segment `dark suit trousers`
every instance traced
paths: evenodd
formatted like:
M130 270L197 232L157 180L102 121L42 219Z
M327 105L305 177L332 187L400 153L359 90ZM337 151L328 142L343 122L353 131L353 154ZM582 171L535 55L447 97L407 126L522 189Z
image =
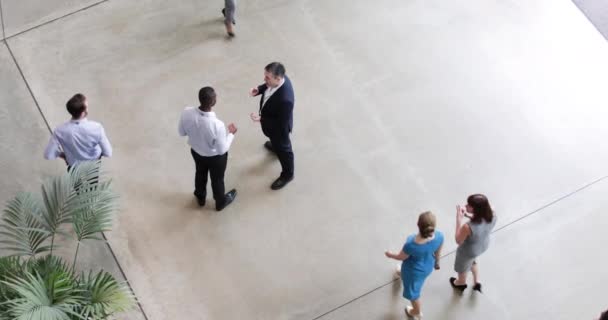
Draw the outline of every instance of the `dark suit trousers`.
M269 138L275 152L281 164L282 171L280 176L286 178L290 178L294 176L294 154L293 152L289 134L284 134L282 135L270 135Z
M194 194L199 200L206 200L206 195L207 177L209 173L211 180L211 185L213 194L216 204L224 202L225 191L224 180L224 176L227 164L228 153L221 155L209 157L205 157L200 155L191 149L191 153L193 157L196 166L195 183L195 189Z

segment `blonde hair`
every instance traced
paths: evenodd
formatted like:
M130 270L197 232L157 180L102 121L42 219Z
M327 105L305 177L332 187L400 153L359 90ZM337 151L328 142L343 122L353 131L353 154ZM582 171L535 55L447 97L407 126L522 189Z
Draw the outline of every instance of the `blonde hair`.
M434 214L430 211L425 211L427 212L424 212L419 215L418 224L419 231L420 235L424 238L429 238L434 235L436 224L436 218Z

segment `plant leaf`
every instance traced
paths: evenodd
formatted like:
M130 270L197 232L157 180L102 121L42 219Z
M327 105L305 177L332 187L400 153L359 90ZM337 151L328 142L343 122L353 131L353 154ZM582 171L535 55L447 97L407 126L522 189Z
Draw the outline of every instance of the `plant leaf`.
M29 193L19 193L13 200L9 201L5 210L0 225L0 233L4 238L0 243L4 244L3 248L13 252L18 255L29 256L34 256L39 253L45 252L50 249L46 246L41 245L48 239L51 234L41 221L42 211L41 205L33 195Z

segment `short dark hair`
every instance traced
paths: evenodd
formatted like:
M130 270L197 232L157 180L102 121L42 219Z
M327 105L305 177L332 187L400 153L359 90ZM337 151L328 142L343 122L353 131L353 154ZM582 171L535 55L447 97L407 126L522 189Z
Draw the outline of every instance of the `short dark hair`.
M606 311L602 313L599 319L600 320L608 320L608 310L606 310Z
M285 68L281 63L277 62L272 62L265 67L265 71L266 71L272 74L273 76L278 77L284 77L284 76L286 72Z
M472 194L467 199L467 204L473 208L473 216L470 220L474 223L481 223L483 219L489 224L493 219L493 212L488 200L486 196L482 194Z
M198 95L199 101L203 110L210 110L216 103L216 95L215 90L211 87L208 86L201 88Z
M67 101L66 106L67 111L72 115L72 117L76 119L80 117L85 110L86 108L85 102L86 98L83 94L79 93L77 93L71 98Z

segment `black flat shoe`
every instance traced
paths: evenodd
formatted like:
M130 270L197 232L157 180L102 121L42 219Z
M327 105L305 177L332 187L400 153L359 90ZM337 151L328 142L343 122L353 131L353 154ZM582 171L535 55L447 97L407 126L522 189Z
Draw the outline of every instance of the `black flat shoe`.
M217 203L216 201L216 210L219 211L223 210L225 208L230 204L233 202L236 197L237 193L236 189L232 189L232 190L225 194L224 199L225 200L221 203Z
M483 293L482 291L482 287L481 283L476 283L473 288L474 291L479 291L477 292Z
M197 197L197 202L200 207L204 207L206 203L207 202L203 199L198 199Z
M280 177L273 182L271 186L272 191L273 190L277 190L281 189L293 180L293 176L288 178L282 177Z
M452 277L449 280L452 287L455 289L460 290L458 291L463 292L467 287L467 285L465 284L461 285L457 285L455 284L456 278Z

